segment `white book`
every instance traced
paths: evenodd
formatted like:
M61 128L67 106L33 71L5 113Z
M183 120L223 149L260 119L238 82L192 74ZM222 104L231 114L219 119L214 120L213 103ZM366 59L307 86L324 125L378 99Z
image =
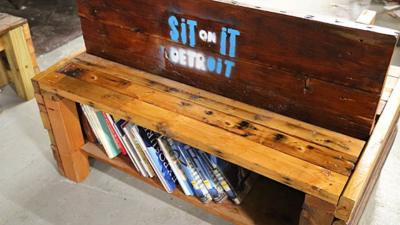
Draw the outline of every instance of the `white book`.
M85 105L88 115L91 119L93 121L93 125L92 130L98 130L93 132L98 133L99 138L98 136L99 141L103 146L105 151L109 158L114 158L119 154L111 149L113 149L109 140L108 140L101 124L96 114L96 113L95 109L89 106Z
M131 129L139 144L144 151L145 154L147 158L154 170L154 171L167 192L171 194L173 190L170 189L166 180L165 179L164 175L162 173L162 169L157 166L156 161L152 161L157 159L152 158L151 153L148 151L157 151L153 149L148 149L146 144L140 134L137 126L131 125ZM148 148L152 148L154 147L150 147Z
M96 127L95 122L90 112L90 110L88 110L86 105L81 104L82 111L83 111L93 131L96 137L98 142L101 144L102 144L101 141L101 134L100 136L99 131Z
M138 156L140 163L146 172L147 173L147 177L151 177L151 178L155 176L154 170L152 168L145 155L144 151L140 145L131 128L132 128L132 125L131 124L127 124L123 129L133 147Z
M137 170L143 175L141 176L148 177L148 174L141 163L137 155L133 146L130 142L128 137L125 134L122 139L125 143L128 156L130 157Z
M159 137L157 140L163 153L176 177L185 195L190 196L194 195L193 191L186 176L184 174L179 164L180 163L175 155L175 154L168 142L164 139L166 137Z

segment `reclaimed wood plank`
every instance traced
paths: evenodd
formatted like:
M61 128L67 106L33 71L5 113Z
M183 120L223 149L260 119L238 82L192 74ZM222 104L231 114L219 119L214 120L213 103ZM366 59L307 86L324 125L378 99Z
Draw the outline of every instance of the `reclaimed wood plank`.
M221 2L205 0L196 3L194 8L192 3L185 1L168 1L158 5L158 0L146 1L138 0L134 2L118 1L109 2L101 1L88 1L80 0L79 8L85 40L89 52L110 59L154 73L163 75L173 79L264 108L354 136L367 139L373 124L385 76L398 35L391 31L360 25L339 23L335 25L320 22L316 17L301 18L269 12L265 10L226 1ZM218 31L224 26L234 27L241 31L235 58L220 56L224 60L229 59L235 62L235 67L228 79L211 73L200 72L170 63L167 50L172 46L179 48L186 48L182 44L171 42L167 19L172 15L198 21L199 29ZM208 56L219 58L218 45L198 41L195 49ZM257 20L258 27L248 26ZM343 96L334 95L339 91ZM378 65L371 63L380 60ZM357 63L353 63L355 58L359 59ZM341 44L341 48L337 48L337 44ZM348 103L353 107L345 107ZM324 94L324 98L317 97Z
M158 91L135 82L132 75L118 75L112 68L107 72L97 71L95 67L89 67L82 64L74 63L69 63L58 71L66 75L76 73L75 78L112 90L139 100L188 117L223 129L246 138L257 143L273 148L293 156L347 176L350 174L358 157L344 152L317 145L305 140L285 134L279 130L279 127L271 128L247 121L242 118L232 115L227 114L222 111L217 111L209 107L193 104L189 98L179 98L171 95L169 91ZM165 88L168 90L176 89L176 93L180 91L176 87L172 86ZM143 82L148 84L148 80ZM360 152L362 148L357 149Z
M90 105L104 111L151 129L225 159L231 162L299 190L322 199L335 205L347 181L347 177L280 152L273 149L256 143L238 135L233 134L221 129L170 111L149 104L128 96L61 74L52 74L41 78L39 82L42 89L59 95L77 102Z
M32 53L31 47L29 47L29 42L28 44L25 36L26 32L24 26L20 26L8 31L5 35L4 40L6 46L5 50L10 68L12 73L13 81L16 87L17 93L19 96L27 100L34 98L34 92L31 81L37 70L36 60L33 60L32 57L36 57Z
M113 76L128 79L132 82L136 83L154 90L166 92L172 96L187 100L194 104L207 107L213 110L242 118L246 121L280 131L290 136L296 137L327 148L335 150L347 155L352 160L358 158L364 146L365 142L357 139L309 124L287 117L243 103L193 87L135 69L107 60L88 54L84 53L71 60L80 65L84 65L90 69L107 73L112 72ZM51 70L55 72L62 65Z
M370 139L367 144L353 173L341 197L336 210L335 216L340 219L348 222L353 212L353 211L362 199L362 197L370 182L374 182L375 179L374 174L376 170L381 171L377 168L384 153L386 144L390 138L392 132L395 128L400 114L400 83L397 84L374 130Z
M58 162L61 167L65 177L75 182L81 182L89 175L89 164L87 156L79 150L84 143L84 141L80 124L76 109L76 103L66 99L61 99L56 96L46 92L43 95L48 116L51 126L51 130L55 140L56 147L53 151L54 156L57 158Z

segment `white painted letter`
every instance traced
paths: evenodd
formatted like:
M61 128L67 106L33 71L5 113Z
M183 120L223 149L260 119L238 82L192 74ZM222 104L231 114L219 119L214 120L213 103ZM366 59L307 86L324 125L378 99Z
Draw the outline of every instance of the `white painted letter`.
M179 61L179 55L178 51L175 47L171 47L170 49L169 56L171 62L175 64L177 64Z
M179 49L179 62L182 66L186 66L187 64L187 58L186 51L183 49Z
M196 65L196 69L204 71L208 70L206 68L206 61L204 55L200 53L198 53L197 56Z

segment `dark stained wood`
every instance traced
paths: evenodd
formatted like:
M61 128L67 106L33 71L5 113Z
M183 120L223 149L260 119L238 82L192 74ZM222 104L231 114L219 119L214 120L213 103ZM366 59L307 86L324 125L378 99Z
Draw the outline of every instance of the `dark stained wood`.
M88 52L109 59L210 91L286 115L355 137L366 139L374 122L375 114L386 73L396 41L396 33L371 27L353 28L353 24L338 23L337 25L319 22L316 18L307 19L269 12L262 10L209 0L189 1L161 1L157 0L111 1L98 0L94 1L79 0L79 9L85 41ZM170 14L197 20L199 28L218 32L224 26L236 28L241 32L236 50L236 58L232 59L236 63L230 79L212 73L200 72L172 64L165 58L165 50L171 46L191 48L170 40L168 21ZM219 55L219 45L206 44L197 39L195 51L200 51L207 56L219 57L223 59L231 58Z
M175 190L172 194L176 197L192 204L215 215L219 216L232 222L235 224L252 225L297 225L302 202L304 198L304 194L267 179L263 178L255 184L252 190L241 205L234 205L231 201L227 200L222 203L218 204L212 202L208 204L203 204L196 197L185 196L183 192L179 189ZM91 157L108 164L143 181L148 184L159 189L164 190L163 186L157 178L152 179L141 176L133 167L129 159L125 156L120 156L114 159L109 159L101 148L92 143L86 143L81 149ZM269 204L273 202L275 204Z

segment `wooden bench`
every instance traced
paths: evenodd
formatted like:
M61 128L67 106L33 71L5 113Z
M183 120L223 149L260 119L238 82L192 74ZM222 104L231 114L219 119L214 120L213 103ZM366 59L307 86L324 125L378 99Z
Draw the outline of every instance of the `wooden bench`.
M227 1L199 0L194 2L178 0L145 0L103 2L102 1L78 1L87 52L63 61L35 77L33 83L43 122L50 135L53 153L61 173L72 181L80 182L89 175L88 157L98 159L138 178L149 184L162 189L159 180L142 178L130 165L128 159L122 156L110 161L99 146L85 139L83 134L76 103L86 104L200 149L255 172L263 176L243 205L238 206L229 202L205 205L177 190L173 195L237 224L278 224L324 225L357 224L397 132L396 124L400 110L400 85L394 77L398 74L386 75L398 34L393 30L306 15L299 16L267 11L257 6ZM182 22L180 29L197 24L200 39L184 39L185 31L178 38L173 26ZM213 33L216 29L222 31L216 36L227 39L227 32L231 35L229 47L213 39ZM201 61L196 72L194 62L188 59L190 55ZM219 71L217 63L224 61L229 70ZM205 65L202 56L215 57ZM237 48L231 47L235 42L233 36L237 38Z
M40 71L38 67L27 20L4 13L0 13L0 88L11 82L14 86L18 95L27 100L32 99L34 96L31 80L34 75Z
M306 195L301 218L302 224L331 224L335 216L340 221L356 220L361 212L379 173L397 130L395 125L399 115L400 85L396 85L394 93L389 99L371 137L367 142L337 133L198 89L84 53L72 59L60 63L34 78L36 95L45 127L49 132L52 142L52 149L62 175L76 182L84 180L89 173L88 156L104 161L153 185L162 188L160 182L150 179L143 180L124 158L109 160L99 147L84 140L75 102L87 104L194 146L272 179L292 188L292 191L275 184L272 188L256 189L244 206L235 206L231 203L204 205L179 191L173 194L238 224L265 224L276 219L276 224L294 224L300 215L298 207L287 213L292 216L288 223L263 213L265 209L272 210L270 206L262 207L274 193L268 191L288 193L295 196L297 190ZM278 199L289 205L296 205L296 198ZM282 215L281 208L272 212ZM255 210L248 215L248 209ZM259 208L251 208L252 203ZM304 198L297 197L301 203Z

